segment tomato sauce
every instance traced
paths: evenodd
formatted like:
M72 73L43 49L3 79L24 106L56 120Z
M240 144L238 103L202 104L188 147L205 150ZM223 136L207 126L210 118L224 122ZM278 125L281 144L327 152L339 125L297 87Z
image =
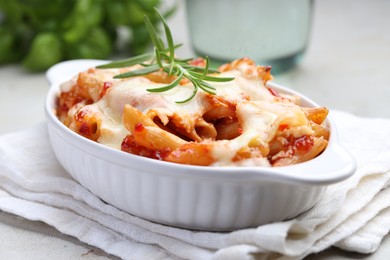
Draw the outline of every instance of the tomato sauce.
M131 135L127 135L122 142L121 146L121 150L129 153L146 157L159 160L164 160L164 158L172 151L168 148L162 149L163 150L151 149L147 148L136 143L134 137ZM143 128L143 124L139 124L139 126Z

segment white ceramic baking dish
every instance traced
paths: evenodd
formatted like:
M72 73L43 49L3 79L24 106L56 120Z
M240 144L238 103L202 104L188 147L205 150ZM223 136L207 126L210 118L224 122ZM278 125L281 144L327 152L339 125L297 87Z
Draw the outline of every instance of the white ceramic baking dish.
M105 62L96 60L74 60L60 63L52 67L47 73L51 86L46 99L45 107L51 144L60 163L75 180L106 202L133 215L159 223L180 227L203 230L234 230L292 218L312 207L318 200L328 185L344 180L353 174L356 168L355 160L340 146L335 126L331 119L327 119L331 133L328 147L320 156L309 161L291 166L270 168L266 167L209 167L182 165L145 158L112 149L87 139L75 133L62 124L53 113L60 83L69 79L81 71ZM305 106L317 106L313 101L293 91L273 83L268 84L281 92L291 93L301 96Z

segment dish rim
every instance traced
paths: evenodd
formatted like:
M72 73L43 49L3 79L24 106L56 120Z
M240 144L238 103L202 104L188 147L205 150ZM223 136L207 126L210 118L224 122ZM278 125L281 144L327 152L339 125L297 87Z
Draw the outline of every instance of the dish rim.
M149 174L165 174L183 176L191 178L221 179L235 181L251 181L255 180L268 181L314 185L326 185L338 182L348 178L355 172L357 165L354 159L339 143L336 127L329 114L326 122L329 125L331 134L327 148L317 157L305 162L288 166L276 167L248 166L200 166L179 164L170 162L161 161L127 153L104 145L88 139L74 132L63 124L54 113L55 99L59 91L60 84L74 76L79 72L100 64L108 62L104 60L84 60L72 60L58 63L49 69L46 74L50 84L50 88L45 98L45 103L44 107L47 120L50 126L54 126L56 130L61 132L67 138L80 149L105 161L109 161L127 168L130 167L134 170L147 168ZM266 85L291 94L297 95L307 104L314 106L318 106L318 104L302 94L296 91L278 84L271 81ZM310 169L315 169L311 174Z

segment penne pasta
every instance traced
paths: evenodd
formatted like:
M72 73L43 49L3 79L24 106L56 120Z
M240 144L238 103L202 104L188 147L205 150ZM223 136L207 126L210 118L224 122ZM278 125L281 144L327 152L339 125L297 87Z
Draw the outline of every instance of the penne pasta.
M165 158L166 161L183 164L186 164L202 166L207 166L211 164L215 161L211 153L212 148L212 144L202 143L187 143L182 146L168 154Z
M145 147L149 149L164 149L168 148L172 150L176 149L187 142L184 140L169 132L162 129L155 124L152 119L146 116L138 110L130 105L126 105L124 109L123 118L124 124L127 129L131 132L134 137L135 141L140 145Z
M207 96L207 110L203 115L204 120L208 121L208 122L217 120L223 118L229 118L236 117L235 113L236 107L236 105L223 98L219 98L212 96Z
M136 125L141 123L144 127L147 126L156 126L152 119L148 117L138 110L132 106L130 105L125 105L123 115L123 121L124 125L130 132L134 132L135 131L135 127Z
M87 138L92 140L97 141L100 136L100 131L101 119L92 113L87 110L80 109L75 115L75 128L74 130L83 136Z
M308 119L312 121L317 124L322 124L325 120L329 112L325 107L311 108L307 108L307 106L304 110Z
M282 150L273 157L271 161L273 166L285 166L299 163L307 161L319 155L326 147L328 142L323 137L317 138L318 137L313 137L309 145L306 145L305 149L298 148L296 143L292 146L288 147L288 149Z
M215 124L215 126L217 134L216 139L219 140L230 140L235 138L239 136L242 132L242 127L241 129L240 124L237 119L238 118L223 118L225 119L218 120Z
M318 137L322 137L327 140L329 139L330 134L329 129L322 125L317 124L315 123L311 123L311 127L314 132L313 136Z
M218 137L217 136L219 133L216 128L214 124L206 122L203 118L199 118L196 122L195 126L195 130L200 140L201 141L206 139L209 140L214 140Z
M178 148L187 143L187 142L180 138L170 133L159 128L160 127L148 126L145 127L140 123L136 125L136 130L132 134L137 144L138 144L147 148L157 150L162 150L166 149L173 150Z

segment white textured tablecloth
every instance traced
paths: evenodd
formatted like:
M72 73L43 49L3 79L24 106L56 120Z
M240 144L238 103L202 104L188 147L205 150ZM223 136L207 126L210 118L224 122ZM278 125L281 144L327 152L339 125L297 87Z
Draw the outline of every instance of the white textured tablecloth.
M318 203L311 209L292 220L226 233L192 231L159 225L133 216L106 204L74 181L57 162L49 142L45 122L21 132L7 134L0 137L0 209L33 220L39 220L53 226L61 232L73 236L86 243L97 247L113 255L126 259L162 259L166 258L205 259L252 259L255 255L279 259L300 259L311 253L321 251L331 246L336 246L345 250L363 253L371 253L377 249L383 237L390 231L390 120L361 118L342 112L332 111L331 115L338 127L341 144L354 155L358 163L358 171L347 180L329 187Z

